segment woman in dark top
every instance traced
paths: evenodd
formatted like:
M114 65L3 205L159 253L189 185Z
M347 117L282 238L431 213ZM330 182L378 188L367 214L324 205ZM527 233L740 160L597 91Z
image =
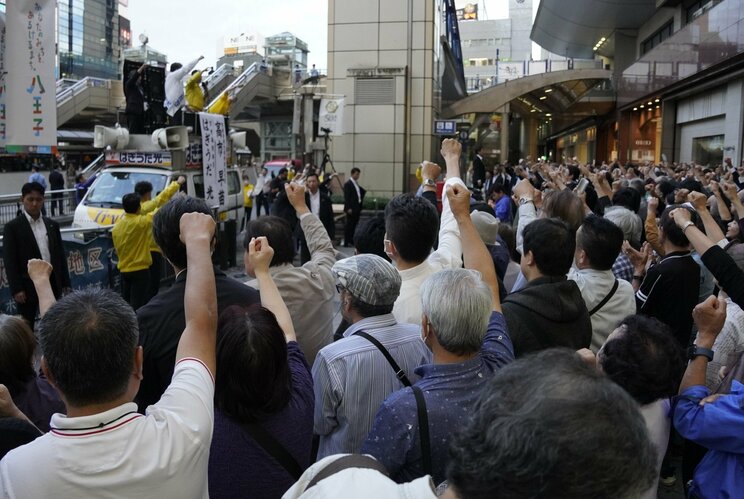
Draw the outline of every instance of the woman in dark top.
M211 499L232 498L279 498L298 478L285 468L287 459L300 474L311 464L314 398L311 374L303 354L298 346L289 313L268 271L273 251L264 237L252 240L245 258L247 267L253 267L260 286L262 307L245 308L234 306L226 309L220 317L218 327L217 354L218 361L215 392L215 423L209 461L209 493ZM278 453L288 454L288 459L275 457Z
M36 349L36 339L31 329L22 317L0 314L0 384L5 384L17 408L26 415L31 422L44 432L48 432L51 415L57 412L65 413L65 407L56 390L44 377L38 376L34 369L34 357Z

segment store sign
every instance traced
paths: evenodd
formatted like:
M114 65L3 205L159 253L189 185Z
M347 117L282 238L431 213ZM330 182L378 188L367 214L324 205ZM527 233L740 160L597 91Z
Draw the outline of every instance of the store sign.
M478 4L468 3L462 8L456 9L456 16L458 21L478 20Z
M635 140L635 145L639 147L650 147L652 146L652 142L651 140L647 140L637 139L639 140Z
M6 39L5 14L0 12L0 148L4 147L6 140L6 107L5 103L6 85L5 51Z
M210 113L199 113L202 139L202 153L204 188L204 197L210 208L218 207L224 209L227 202L227 172L226 167L227 141L224 116Z
M456 135L456 122L449 120L435 120L435 127L434 127L436 135Z

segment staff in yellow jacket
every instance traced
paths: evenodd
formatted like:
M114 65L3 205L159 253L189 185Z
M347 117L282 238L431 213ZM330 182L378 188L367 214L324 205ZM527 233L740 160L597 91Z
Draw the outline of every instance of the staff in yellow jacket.
M193 70L185 85L185 98L188 108L193 112L201 112L204 108L204 93L201 86L202 76L202 71Z
M140 194L135 192L125 195L122 200L124 215L118 219L112 230L112 238L119 261L117 266L121 274L121 288L124 299L136 310L150 300L150 268L152 264L151 247L154 243L152 237L152 218L157 208L161 206L173 196L185 182L185 177L181 176L177 181L173 182L154 199L143 203Z

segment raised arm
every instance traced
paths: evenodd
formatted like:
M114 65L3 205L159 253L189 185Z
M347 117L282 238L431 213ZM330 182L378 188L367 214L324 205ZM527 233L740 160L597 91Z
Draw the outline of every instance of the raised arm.
M446 168L446 179L455 178L460 178L460 159L462 148L462 146L458 140L454 139L445 139L442 143L440 151L445 160Z
M716 338L724 325L726 317L726 302L712 296L694 308L693 317L698 330L695 345L702 348L712 349ZM680 394L692 386L705 386L708 360L705 356L696 356L689 363L682 379L679 390Z
M737 189L735 184L726 182L723 186L723 191L726 196L730 201L736 212L739 219L744 219L744 205L738 195Z
M318 265L327 267L329 270L336 261L335 256L335 252L330 238L325 228L319 219L310 210L307 205L305 195L305 187L294 182L285 184L285 191L289 202L294 209L300 221L300 225L304 234L310 254L312 262Z
M725 236L722 230L709 211L707 204L707 196L698 192L691 192L688 196L688 200L693 206L703 222L706 234L708 238L715 242L725 240Z
M216 373L216 337L217 315L216 285L211 258L211 245L215 231L215 221L211 216L201 213L187 213L180 218L180 239L186 245L187 259L187 273L184 297L185 329L180 339L176 354L176 362L186 358L195 358L203 362L212 373Z
M490 287L492 294L492 310L502 312L499 296L499 288L493 260L488 250L479 235L471 219L469 209L470 191L465 187L456 185L447 188L446 195L450 203L451 209L459 228L462 242L463 259L465 268L476 270L481 274L481 278Z
M29 276L33 283L38 297L40 315L42 318L56 301L50 282L50 277L52 270L52 265L44 260L38 259L32 259L28 261L27 267Z
M153 211L162 206L174 195L178 192L181 186L185 183L186 179L184 176L179 176L177 180L172 182L154 198L148 201L141 203L140 211L143 215Z
M715 198L718 209L719 216L721 221L725 223L732 220L733 218L729 208L726 204L722 194L721 189L719 183L715 181L711 181L710 184L711 189Z
M262 237L256 238L252 238L249 244L247 257L258 281L259 285L262 306L271 311L275 316L286 337L287 342L296 341L296 337L291 317L284 301L269 271L269 266L275 251L270 246L266 237Z

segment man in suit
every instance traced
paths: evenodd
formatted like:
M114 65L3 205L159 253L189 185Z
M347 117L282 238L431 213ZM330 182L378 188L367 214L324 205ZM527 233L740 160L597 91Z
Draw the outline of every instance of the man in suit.
M31 259L42 259L50 263L53 269L50 276L50 280L55 297L59 298L65 290L71 288L66 259L64 253L59 224L53 220L42 215L41 210L44 203L45 188L37 182L30 182L23 185L21 200L23 208L19 215L5 225L3 242L4 250L4 264L9 285L19 313L33 326L38 307L38 299L33 283L29 277L26 263Z
M477 189L482 188L485 181L485 166L481 152L481 147L479 146L475 148L475 154L473 158L473 187Z
M345 233L344 242L344 247L353 247L353 239L356 227L359 221L362 205L366 190L359 186L358 182L361 172L359 168L353 167L350 174L351 176L344 185L344 208L346 215Z
M65 187L65 178L60 169L60 165L55 165L49 175L49 184L52 191L63 190ZM58 210L59 215L63 215L63 193L60 192L52 194L51 211L53 217Z
M125 110L127 119L127 126L131 134L145 133L145 100L141 84L142 80L142 75L148 64L143 64L138 70L131 70L125 82L124 89L126 104Z

